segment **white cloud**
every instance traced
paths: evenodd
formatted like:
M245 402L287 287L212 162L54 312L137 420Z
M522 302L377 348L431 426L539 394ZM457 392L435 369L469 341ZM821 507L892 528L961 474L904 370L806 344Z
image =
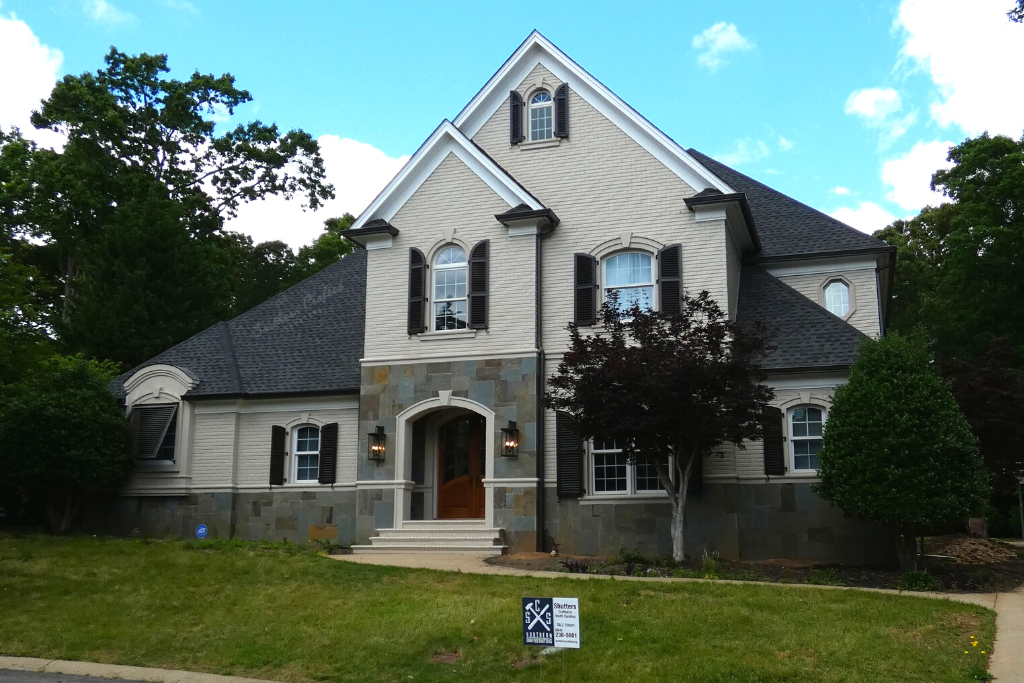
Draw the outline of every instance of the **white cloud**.
M86 0L83 4L83 10L88 17L94 21L111 27L134 22L137 18L130 13L121 10L105 0Z
M29 26L12 14L5 16L0 13L0 65L17 65L16 68L0 68L0 124L0 128L8 131L13 127L18 127L24 135L45 146L63 146L63 137L51 131L37 131L31 124L29 118L32 110L39 108L41 100L48 97L60 72L63 56L61 51L42 44Z
M898 116L903 107L899 92L891 88L865 88L852 92L845 103L845 114L859 117L868 127L881 130L879 147L883 149L888 147L908 130L916 122L917 116L913 111L904 116Z
M829 193L836 195L841 195L843 196L852 194L848 188L842 186L838 186L831 189Z
M289 201L277 196L242 206L237 217L227 222L226 229L250 234L256 242L278 240L286 242L294 249L311 242L323 231L323 220L348 212L357 215L366 207L408 160L408 156L393 159L369 144L333 135L324 135L318 139L325 164L328 181L334 185L336 197L316 212L303 211L299 197Z
M862 201L857 208L842 207L834 211L829 215L863 232L871 233L887 226L897 219L894 215L881 206L873 202Z
M929 142L919 141L910 151L902 156L884 162L882 173L883 182L891 188L886 198L904 209L916 211L927 205L935 206L948 200L942 195L930 189L931 176L939 169L949 168L952 164L946 160L949 149L954 143L938 141Z
M793 142L780 135L778 137L778 144L781 151L788 151L792 150L794 146Z
M760 140L748 139L735 140L735 148L731 151L726 153L715 155L716 160L728 165L738 165L762 160L770 155L770 150L767 144Z
M744 52L753 49L755 44L740 34L735 24L723 22L717 23L692 38L692 47L700 51L697 58L698 64L707 68L712 71L727 63L726 54L733 52Z
M1024 130L1024 88L1018 87L1019 66L1024 63L1024 27L1010 22L1005 14L1011 2L1004 0L973 0L967 4L960 0L902 0L895 23L905 30L906 42L901 51L902 59L927 73L938 89L938 96L931 106L931 116L941 126L957 125L973 137L986 130L1019 138Z
M163 5L170 9L184 11L193 14L199 14L200 12L197 7L187 0L162 0Z

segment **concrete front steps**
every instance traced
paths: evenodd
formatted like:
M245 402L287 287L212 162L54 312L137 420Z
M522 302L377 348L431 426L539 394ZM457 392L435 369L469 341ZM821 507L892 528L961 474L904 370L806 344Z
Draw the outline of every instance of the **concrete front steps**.
M450 520L416 520L404 521L402 529L380 529L377 536L370 538L370 544L352 546L353 553L367 554L425 552L447 552L480 555L501 555L507 547L502 541L501 530L487 527L483 519L454 519Z

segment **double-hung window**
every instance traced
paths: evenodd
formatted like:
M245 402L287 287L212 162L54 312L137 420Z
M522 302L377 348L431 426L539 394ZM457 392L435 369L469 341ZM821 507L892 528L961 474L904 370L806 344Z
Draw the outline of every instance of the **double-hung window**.
M591 454L593 490L594 495L618 494L627 495L660 491L663 489L654 464L639 454L634 464L629 464L627 456L613 439L596 438L592 440ZM667 457L663 463L667 469L669 464Z
M320 437L319 429L314 426L302 426L294 430L294 445L293 450L294 472L293 481L299 482L319 481Z
M537 92L530 100L529 109L530 141L551 139L553 135L553 101L551 95L545 91Z
M789 422L792 465L793 472L812 472L820 469L820 461L818 455L822 447L823 426L825 419L825 412L822 408L810 406L802 406L791 409Z
M613 293L617 293L617 306L620 311L628 310L634 303L645 309L654 308L654 281L651 255L643 252L623 252L610 257L604 260L604 294L606 302L612 298Z
M454 330L467 328L467 261L465 251L459 247L452 245L442 249L434 259L433 285L434 330Z

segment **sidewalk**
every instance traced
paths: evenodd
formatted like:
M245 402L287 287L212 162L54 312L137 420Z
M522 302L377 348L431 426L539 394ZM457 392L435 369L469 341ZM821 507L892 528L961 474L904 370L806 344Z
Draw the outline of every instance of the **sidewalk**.
M0 672L5 670L95 677L147 683L274 683L259 679L175 670L84 662L35 658L0 656Z
M716 580L719 584L753 585L832 590L854 590L948 600L979 605L996 611L996 636L989 662L989 671L998 683L1024 683L1024 596L1024 592L989 594L922 592L904 592L888 589L723 580ZM467 554L442 553L375 554L331 555L332 559L355 563L483 574L590 580L677 582L710 582L705 579L679 578L631 577L566 573L517 569L486 564L483 557Z

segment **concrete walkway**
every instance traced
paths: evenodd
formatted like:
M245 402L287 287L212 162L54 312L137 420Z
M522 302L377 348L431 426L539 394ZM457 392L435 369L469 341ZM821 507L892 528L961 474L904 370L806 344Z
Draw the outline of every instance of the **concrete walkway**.
M996 635L989 661L989 671L999 683L1024 683L1024 592L978 594L974 593L906 592L887 589L722 580L716 580L719 584L753 585L832 590L854 590L948 600L979 605L996 611ZM480 574L590 580L613 579L606 575L574 574L550 571L528 570L489 565L479 555L447 553L382 553L367 554L331 555L332 559L354 563L426 569ZM616 576L614 580L666 582L710 582L706 579Z
M7 681L13 683L24 682L25 677L20 677L10 672L31 672L38 675L30 677L42 683L78 683L78 677L96 677L121 680L127 683L269 683L264 680L240 677L166 669L36 658L0 656L0 683Z

